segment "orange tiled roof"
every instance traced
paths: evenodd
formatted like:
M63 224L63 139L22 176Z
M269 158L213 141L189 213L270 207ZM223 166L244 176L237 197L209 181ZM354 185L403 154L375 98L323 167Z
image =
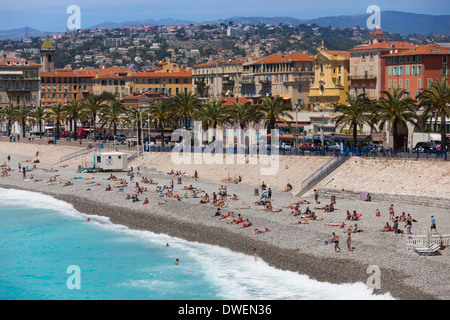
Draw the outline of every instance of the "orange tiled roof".
M56 69L52 72L41 72L41 77L75 77L77 76L73 70L71 69Z
M391 50L394 49L403 50L407 50L416 48L415 46L407 42L401 42L383 41L385 42L375 43L370 45L360 46L354 48L349 50L350 51L366 50L381 49Z
M347 51L340 51L326 50L326 52L332 55L342 56L345 57L346 60L349 60L350 58L350 53Z
M245 98L241 97L223 97L218 100L223 100L223 105L228 106L233 106L235 102L242 103L240 104L244 104L247 102L251 102Z
M388 54L384 55L384 57L393 56L414 55L432 55L434 54L439 55L446 54L444 55L450 54L450 49L444 48L440 46L437 44L428 44L430 45L425 45L417 47L417 48L404 51L395 52Z
M176 72L157 72L159 73L149 71L145 72L138 72L131 75L129 76L134 77L146 77L150 78L173 77L191 77L192 75L192 70L182 70L184 71Z
M288 62L305 61L312 62L315 58L302 53L296 53L294 54L274 54L259 60L252 64L268 64Z
M15 66L17 62L18 64L19 62L19 66L41 66L41 64L38 64L33 61L28 61L21 59L9 57L10 58L6 58L0 61L0 66ZM10 65L6 64L10 61ZM27 61L28 65L25 64Z

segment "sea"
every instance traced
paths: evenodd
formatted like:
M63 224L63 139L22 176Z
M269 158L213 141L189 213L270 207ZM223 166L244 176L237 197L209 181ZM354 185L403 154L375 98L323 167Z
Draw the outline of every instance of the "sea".
M255 260L253 256L235 252L222 247L188 241L178 238L146 231L133 230L121 225L114 224L106 217L84 214L75 210L71 204L37 192L0 188L0 300L343 300L394 299L390 294L376 295L365 283L335 284L315 281L305 275L272 267L261 259Z

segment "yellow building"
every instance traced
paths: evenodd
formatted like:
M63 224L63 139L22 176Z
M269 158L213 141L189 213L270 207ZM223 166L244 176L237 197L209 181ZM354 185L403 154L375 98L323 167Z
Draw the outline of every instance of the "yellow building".
M164 94L170 97L182 92L192 92L192 70L188 69L182 69L177 72L165 72L161 71L157 72L141 72L135 73L129 76L133 92L145 92L150 91Z
M335 103L346 103L347 98L345 92L350 91L349 70L350 57L349 52L343 51L328 51L322 46L319 52L314 59L314 81L309 89L309 96L312 108L316 110L332 110Z
M131 75L133 71L127 68L112 67L112 68L103 69L99 69L95 76L92 80L93 87L92 88L92 93L95 95L99 95L105 92L109 92L115 95L116 98L119 99L123 98L132 94L133 90L132 89L130 74Z

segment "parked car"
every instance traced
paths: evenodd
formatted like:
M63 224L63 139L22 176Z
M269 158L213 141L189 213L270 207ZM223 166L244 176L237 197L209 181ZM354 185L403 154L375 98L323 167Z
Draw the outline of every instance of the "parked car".
M121 142L122 142L126 141L127 137L123 134L117 134L114 138L114 140Z
M111 141L113 141L114 140L114 136L110 134L103 134L101 137L102 140Z
M432 152L436 151L436 149L437 145L433 142L418 142L415 147L414 150L415 151L422 151L420 152L428 151Z
M362 152L372 152L383 151L383 146L379 144L369 144L367 145L362 147Z
M60 136L61 138L65 138L70 137L68 136L72 134L71 133L70 131L62 131L60 132Z
M77 138L81 139L85 138L83 139L86 139L88 135L88 133L84 131L78 131L77 134Z
M8 136L8 131L1 131L0 134L0 136Z
M88 138L92 140L94 140L94 134L92 131L89 135L88 133ZM97 140L101 140L101 135L99 133L95 133L95 137Z

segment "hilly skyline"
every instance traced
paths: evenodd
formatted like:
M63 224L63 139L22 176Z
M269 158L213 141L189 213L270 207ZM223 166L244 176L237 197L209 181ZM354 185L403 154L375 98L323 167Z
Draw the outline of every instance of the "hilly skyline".
M203 21L185 20L181 19L167 18L156 20L152 19L136 20L131 20L119 22L102 22L83 29L111 28L132 27L138 27L158 25L163 26L184 26L192 24L200 24L204 23L215 24L227 23L240 24L270 24L274 25L279 23L296 25L305 24L315 24L326 27L343 27L350 28L358 26L366 29L366 23L370 14L356 14L352 15L345 15L322 17L311 19L300 19L288 16L264 17L246 17L238 16L225 19ZM421 34L419 35L433 34L450 35L450 15L432 15L393 11L383 11L381 14L381 29L388 32L400 34L404 36L412 34ZM28 37L43 37L56 31L41 31L28 27L8 30L0 30L0 39L20 40L28 33Z

